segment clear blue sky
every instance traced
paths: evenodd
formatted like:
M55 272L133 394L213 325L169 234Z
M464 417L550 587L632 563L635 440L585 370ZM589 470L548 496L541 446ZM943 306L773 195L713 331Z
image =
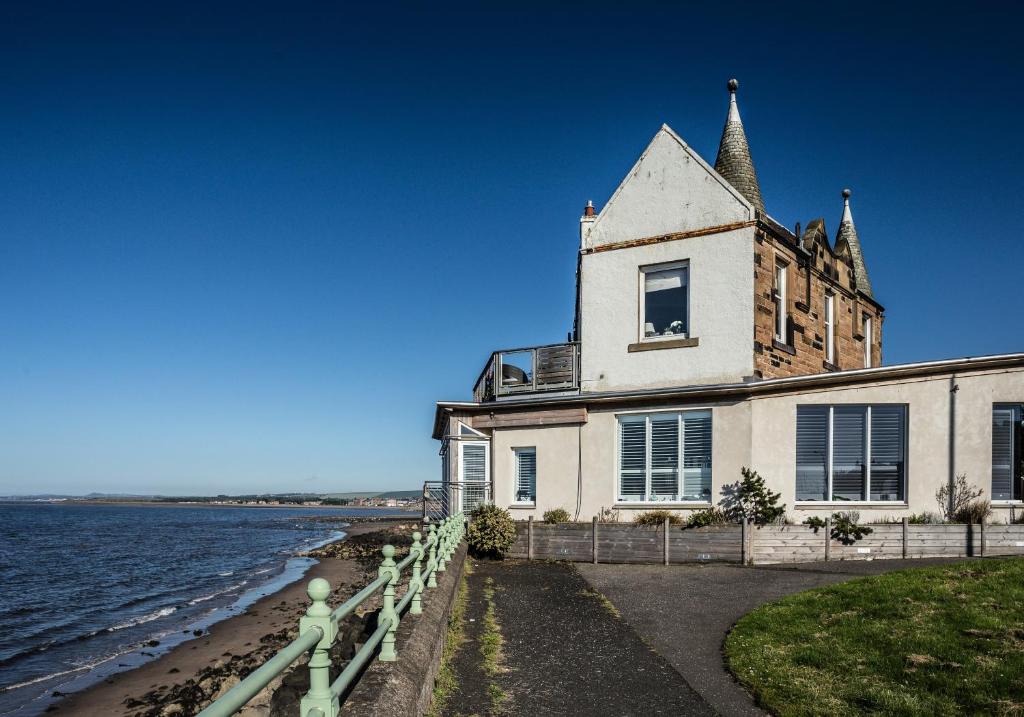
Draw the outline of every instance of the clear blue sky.
M1011 4L973 3L953 15L844 2L796 6L720 3L703 12L686 5L520 4L510 11L444 5L358 7L334 3L5 3L0 12L0 493L108 491L170 494L298 490L411 489L439 474L436 443L429 438L434 400L468 398L474 378L492 349L562 340L571 326L579 213L588 198L601 207L661 123L667 122L712 163L727 108L726 79L740 78L740 104L769 213L787 226L822 215L834 233L845 185L854 189L853 209L877 297L886 305L886 363L1024 350L1021 117L1021 11Z

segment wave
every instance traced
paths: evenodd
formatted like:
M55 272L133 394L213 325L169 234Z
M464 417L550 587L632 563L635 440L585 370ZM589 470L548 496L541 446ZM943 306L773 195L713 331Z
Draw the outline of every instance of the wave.
M220 595L231 592L240 588L247 584L249 580L243 580L242 582L200 597L190 600L187 604L191 606L210 600Z
M166 607L143 616L126 621L115 625L111 627L106 628L106 632L113 632L132 627L159 619L167 616L175 612L179 608L173 607Z
M100 665L116 658L131 651L131 650L104 657L95 661L78 666L65 670L34 678L18 683L6 686L0 687L0 693L10 691L53 679L63 676L93 669Z
M234 571L226 571L224 572L220 572L219 571L218 576L223 577L230 576L234 574Z

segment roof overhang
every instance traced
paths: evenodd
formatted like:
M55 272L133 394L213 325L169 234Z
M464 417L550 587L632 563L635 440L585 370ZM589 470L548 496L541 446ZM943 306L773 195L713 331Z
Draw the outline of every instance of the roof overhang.
M1024 368L1024 352L904 364L864 369L858 369L775 379L725 384L702 385L612 392L581 393L576 395L552 397L536 397L480 403L471 401L440 401L436 404L433 437L439 439L443 438L445 418L455 412L468 415L518 410L526 408L571 406L583 405L589 407L661 400L742 400L755 397L800 392L812 389L847 387L929 376L950 375L967 371L972 371Z

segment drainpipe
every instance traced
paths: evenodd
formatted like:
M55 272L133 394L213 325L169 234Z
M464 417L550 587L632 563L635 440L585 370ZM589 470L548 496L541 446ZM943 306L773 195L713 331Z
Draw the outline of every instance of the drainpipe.
M955 479L956 473L955 467L956 453L955 443L956 437L956 399L959 387L956 381L956 374L950 376L949 422L949 474L948 478L950 491L949 492L949 503L947 507L947 511L951 512L953 508Z

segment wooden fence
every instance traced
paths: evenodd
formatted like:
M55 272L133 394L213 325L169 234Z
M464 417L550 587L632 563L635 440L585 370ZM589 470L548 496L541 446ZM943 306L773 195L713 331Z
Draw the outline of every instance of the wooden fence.
M814 529L805 525L775 525L745 528L738 524L695 528L672 526L641 526L625 523L576 523L546 524L531 520L517 523L517 540L508 556L517 558L566 560L578 562L670 564L701 562L725 562L759 564L900 558L955 557L983 557L1024 555L1024 524L974 525L954 524L923 525L904 523L870 525L873 532L848 545L830 536L830 528Z
M639 526L628 523L571 523L549 524L531 521L517 522L517 540L508 556L518 558L567 560L576 562L613 563L652 563L669 564L695 562L742 562L742 525L729 525L687 529L662 526Z

